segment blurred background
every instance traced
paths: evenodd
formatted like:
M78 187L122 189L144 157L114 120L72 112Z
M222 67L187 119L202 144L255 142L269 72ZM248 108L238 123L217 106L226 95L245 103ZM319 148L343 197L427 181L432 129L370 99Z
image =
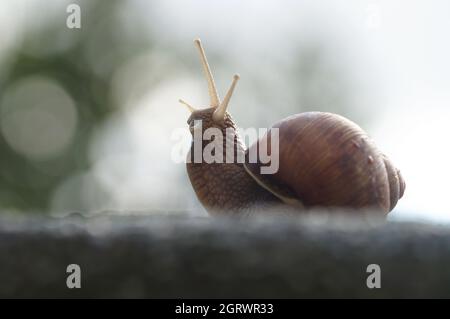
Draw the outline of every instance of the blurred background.
M242 76L229 110L241 127L265 127L293 113L318 110L342 114L361 125L401 170L407 184L405 196L390 215L391 219L425 220L440 223L450 222L447 198L450 156L447 125L450 118L450 45L448 40L450 28L450 3L446 1L380 1L376 0L326 1L257 1L91 0L81 1L41 0L9 0L0 2L0 211L4 213L42 213L63 215L74 212L93 213L110 210L126 213L185 212L195 215L205 215L192 190L183 164L173 158L184 158L184 148L174 146L190 144L186 121L190 113L176 101L182 98L199 107L206 107L208 100L206 83L192 39L202 38L221 96L225 93L235 72ZM66 27L67 7L72 2L81 7L81 29L70 29Z

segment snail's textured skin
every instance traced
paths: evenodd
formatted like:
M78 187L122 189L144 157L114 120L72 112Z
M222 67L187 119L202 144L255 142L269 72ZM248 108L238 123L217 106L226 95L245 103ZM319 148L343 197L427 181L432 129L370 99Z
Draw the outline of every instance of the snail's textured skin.
M246 151L240 142L236 140L236 146L233 163L206 163L203 161L200 163L194 163L193 152L193 142L189 154L188 152L187 170L191 183L199 200L206 209L211 213L248 213L252 211L257 207L278 203L282 203L275 196L258 185L257 183L245 170L242 163L237 163L237 156L242 154ZM202 120L203 131L211 127L216 127L221 129L224 137L226 128L230 128L237 129L231 117L228 113L223 124L218 124L213 121L211 116L215 108L209 108L194 112L188 120L188 124L192 125L194 120ZM226 150L224 141L223 148L225 154ZM236 133L236 139L239 137Z

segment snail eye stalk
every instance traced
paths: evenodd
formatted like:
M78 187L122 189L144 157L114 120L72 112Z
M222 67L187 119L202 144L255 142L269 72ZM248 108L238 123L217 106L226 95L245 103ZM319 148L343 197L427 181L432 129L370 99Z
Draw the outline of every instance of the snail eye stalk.
M200 39L196 39L194 42L199 51L202 65L205 73L208 85L208 89L210 98L210 103L211 107L215 108L212 116L214 121L217 123L221 123L224 121L227 108L230 100L233 94L236 84L240 77L236 74L234 75L232 83L223 101L221 103L220 101L211 70L208 63L205 52L202 46ZM189 109L191 113L197 110L188 103L181 99L179 99L179 102L185 105Z
M220 104L220 102L218 94L212 74L210 67L207 60L206 55L201 43L200 39L195 39L194 42L197 47L199 51L201 60L205 75L207 79L208 84L208 88L210 99L210 106L213 107L218 107Z
M232 83L224 99L218 108L214 111L213 116L213 120L216 122L222 122L225 118L225 114L230 100L233 94L237 82L240 78L238 74L237 74L235 75L234 75Z
M184 105L188 108L191 113L194 113L192 112L196 111L196 109L186 102L184 100L180 99L179 98L179 103L183 104Z

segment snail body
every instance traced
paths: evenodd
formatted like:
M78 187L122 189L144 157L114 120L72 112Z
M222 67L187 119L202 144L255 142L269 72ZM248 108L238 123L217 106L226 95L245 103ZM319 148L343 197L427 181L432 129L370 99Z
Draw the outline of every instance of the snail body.
M202 120L202 131L212 127L217 128L224 132L232 129L235 133L234 153L235 159L242 157L246 159L242 163L235 161L228 163L196 163L191 160L194 142L188 155L187 170L191 183L198 198L209 213L234 213L238 214L257 211L279 205L284 205L299 211L309 207L340 207L356 209L369 208L383 217L393 209L404 193L405 183L400 173L386 156L380 152L367 134L355 123L337 114L318 112L307 112L294 115L275 123L264 136L247 149L240 141L234 121L226 110L239 76L235 76L232 84L224 100L220 102L206 57L200 41L196 40L207 79L211 101L209 108L196 110L184 101L179 101L188 106L192 113L188 120L192 134L195 121ZM278 134L278 153L279 169L272 174L261 174L262 161L258 156L255 162L249 159L249 154L263 148L267 154L271 154L272 137L271 132L275 128Z

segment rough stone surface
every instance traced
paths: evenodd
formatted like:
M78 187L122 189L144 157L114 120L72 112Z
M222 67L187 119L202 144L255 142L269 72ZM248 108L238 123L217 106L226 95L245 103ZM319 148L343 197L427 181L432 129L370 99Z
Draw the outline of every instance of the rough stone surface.
M74 217L58 219L48 218L15 219L0 218L0 297L136 297L159 298L164 297L183 298L251 297L255 298L278 297L296 298L305 297L450 297L450 227L392 222L380 225L341 219L337 220L302 218L268 218L241 220L184 217L180 216L103 216L92 218ZM82 289L67 289L66 284L66 266L73 263L80 264L82 275ZM368 289L366 285L366 266L373 263L381 265L381 289Z

